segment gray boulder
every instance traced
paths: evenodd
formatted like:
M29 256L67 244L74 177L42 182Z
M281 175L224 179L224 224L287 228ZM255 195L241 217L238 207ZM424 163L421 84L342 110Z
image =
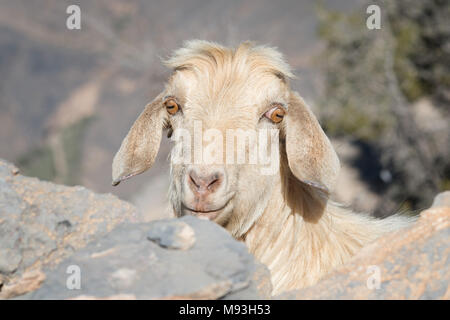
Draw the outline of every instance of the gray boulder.
M0 298L9 298L23 294L36 289L46 278L41 268L56 265L77 250L83 247L88 243L105 235L118 224L127 220L131 221L135 219L136 209L131 205L109 194L99 196L83 187L69 187L41 181L35 178L21 176L18 169L11 164L0 159Z
M132 223L119 226L99 241L93 242L64 261L55 269L47 273L47 279L40 289L25 297L32 299L196 299L247 298L252 299L269 298L271 289L270 276L268 269L256 262L244 244L233 239L226 230L211 222L189 216L179 219L171 219L139 224Z

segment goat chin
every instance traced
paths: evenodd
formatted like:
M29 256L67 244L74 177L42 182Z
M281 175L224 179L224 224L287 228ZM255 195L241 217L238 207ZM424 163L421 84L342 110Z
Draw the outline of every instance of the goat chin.
M297 194L299 205L294 211L287 201L279 201L283 199L281 187L274 191L264 211L248 230L236 238L244 241L253 255L262 263L268 266L271 273L273 289L273 296L285 291L303 288L314 284L321 278L335 268L341 266L360 250L364 246L384 234L410 225L416 218L397 214L384 219L378 219L366 214L356 213L335 202L319 197L315 197L315 205L310 197L311 193L301 193ZM231 232L237 235L236 229Z

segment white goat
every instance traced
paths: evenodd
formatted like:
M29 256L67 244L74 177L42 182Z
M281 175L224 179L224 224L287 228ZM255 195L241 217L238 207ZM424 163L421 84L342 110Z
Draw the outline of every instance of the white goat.
M200 141L200 147L223 149L223 136L230 131L245 132L269 129L279 133L279 139L262 147L263 152L275 149L279 166L272 174L260 174L264 164L252 163L208 162L200 157L193 163L179 163L172 151L170 201L176 216L190 214L210 219L225 227L236 239L244 241L255 256L271 270L274 294L311 285L332 269L344 263L366 244L385 233L408 225L412 219L394 216L381 220L347 210L327 199L339 173L339 159L316 119L299 95L291 90L288 81L292 76L289 66L283 60L281 54L274 49L245 42L234 49L203 41L190 41L184 48L177 50L167 63L174 71L161 94L145 108L122 143L113 163L113 184L143 172L151 167L158 151L163 129L169 129L169 135L182 129L193 135L213 129L214 134ZM186 156L196 155L198 144L190 151L191 139L183 139L181 144ZM257 143L251 138L245 150L248 154Z

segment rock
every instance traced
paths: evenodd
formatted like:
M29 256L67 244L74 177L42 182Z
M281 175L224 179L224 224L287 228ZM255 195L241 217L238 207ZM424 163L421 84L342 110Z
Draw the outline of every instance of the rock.
M98 241L92 242L64 261L55 269L47 273L47 279L40 289L23 297L33 299L197 299L217 299L243 297L254 299L269 298L271 289L269 272L267 268L256 262L243 243L234 240L226 230L212 222L189 216L178 219L172 219L155 222L122 224ZM68 266L78 266L80 273L80 290L68 290L66 283L69 277L74 276L67 273ZM178 231L187 235L189 246L179 242ZM159 240L149 242L148 237ZM173 246L184 250L172 250ZM195 244L191 241L195 233Z
M185 250L190 248L195 242L195 233L193 229L187 224L181 221L160 220L150 223L150 227L147 236L148 239L157 243L161 246L166 248L177 249Z
M213 222L189 216L143 223L135 223L136 208L110 195L98 195L82 187L66 187L21 176L13 165L0 160L0 298L33 299L271 299L272 285L268 268L257 262L243 243L237 241L224 229ZM363 249L348 263L334 271L312 287L281 294L276 299L450 299L449 283L450 277L449 257L450 221L449 191L436 196L433 207L421 213L419 221L408 228L385 235Z
M410 228L385 235L372 244L366 247L348 263L331 274L314 286L300 290L282 294L275 298L282 299L437 299L450 299L450 266L449 262L450 250L449 244L450 234L450 207L439 207L429 209L421 213L420 219Z
M82 187L67 187L19 175L18 169L11 164L0 159L0 298L8 298L23 294L38 287L43 280L43 274L39 271L44 267L51 267L56 265L65 258L84 246L94 239L100 238L120 223L126 220L133 220L137 210L131 205L111 195L98 195Z
M450 207L450 191L446 191L439 194L435 197L433 202L432 205L433 208L438 207Z
M19 281L13 281L10 283L5 285L0 289L5 293L4 297L12 297L19 296L27 292L33 291L39 288L44 281L46 277L42 271L38 269L32 269L29 271L25 271L21 276Z

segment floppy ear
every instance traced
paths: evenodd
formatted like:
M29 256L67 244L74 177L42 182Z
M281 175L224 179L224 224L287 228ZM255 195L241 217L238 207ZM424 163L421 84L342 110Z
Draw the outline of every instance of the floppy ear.
M147 105L133 125L123 141L119 150L113 159L112 170L113 186L118 185L121 181L142 173L151 167L154 161L159 149L161 139L164 120L166 113L163 107L163 94L161 93L157 98Z
M289 166L295 177L304 183L319 189L329 195L337 179L340 166L339 160L329 140L323 131L316 118L300 96L296 92L291 92L290 97L287 114L285 118L286 150Z

